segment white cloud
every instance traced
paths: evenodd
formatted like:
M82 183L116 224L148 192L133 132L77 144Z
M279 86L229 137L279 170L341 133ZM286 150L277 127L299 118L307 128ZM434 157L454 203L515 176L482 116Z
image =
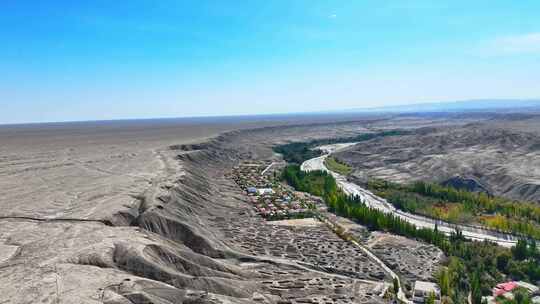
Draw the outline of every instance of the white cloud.
M536 53L540 53L540 32L536 33L531 33L519 35L507 36L498 37L489 42L487 46L491 51L499 53L512 54Z
M332 14L328 16L330 19L334 19L338 16L336 14Z

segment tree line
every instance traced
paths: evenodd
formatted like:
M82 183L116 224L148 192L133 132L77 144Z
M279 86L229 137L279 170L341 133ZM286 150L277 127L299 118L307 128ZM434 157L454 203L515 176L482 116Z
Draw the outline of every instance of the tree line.
M466 223L475 221L489 227L502 231L534 238L540 238L540 207L531 203L515 202L504 198L491 196L484 193L478 193L452 187L420 181L407 185L398 184L376 179L367 182L367 187L399 209L414 213L418 213L454 223Z
M300 164L309 159L317 157L321 155L321 151L312 149L318 146L339 143L362 142L381 137L392 136L399 136L411 134L411 131L403 130L391 130L389 131L385 131L373 133L366 133L348 137L321 139L304 142L297 142L276 146L273 150L277 153L282 154L284 159L289 163Z
M487 241L481 242L466 241L459 229L449 237L436 229L419 228L395 216L367 206L359 197L349 196L339 189L335 180L330 174L322 171L303 172L298 165L290 165L283 170L282 178L299 191L307 192L322 197L326 203L330 211L342 216L352 219L372 230L380 230L415 239L437 246L449 257L449 263L437 276L442 295L454 303L465 303L467 295L471 293L474 304L480 304L481 296L490 294L493 286L502 281L509 278L534 282L540 279L540 256L534 241L520 240L515 248L509 250Z

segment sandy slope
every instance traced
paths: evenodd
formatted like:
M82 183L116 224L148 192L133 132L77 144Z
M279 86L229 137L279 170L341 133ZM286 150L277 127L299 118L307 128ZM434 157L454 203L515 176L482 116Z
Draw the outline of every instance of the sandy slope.
M0 129L0 256L0 303L100 303L115 304L138 303L306 303L307 298L327 303L383 303L372 291L384 288L385 272L366 256L322 227L268 225L252 212L242 193L225 174L240 160L274 158L271 147L278 143L311 139L353 135L373 127L418 126L432 126L438 120L418 118L388 121L377 118L354 122L302 121L303 125L291 126L302 119L296 118L280 126L275 122L227 124L125 123L110 125L92 124L58 126L4 127ZM228 132L210 139L209 137L226 130L255 127L259 129ZM304 262L288 258L286 254L294 254ZM454 124L443 118L442 124Z
M320 295L334 295L333 286L341 286L352 294L367 295L361 290L372 290L378 282L359 281L342 275L322 272L314 266L307 267L278 257L252 257L224 237L224 227L213 227L218 218L233 226L246 210L247 203L238 198L242 195L232 182L224 178L225 171L242 158L272 157L268 139L263 133L229 133L228 137L208 138L226 130L256 126L244 123L235 125L173 124L88 124L83 125L0 127L0 251L0 303L102 303L113 304L136 303L247 303L277 303L279 299L262 281L274 280L277 285L290 281ZM304 127L304 131L314 129L310 136L329 136L335 129L321 133L322 127ZM329 281L325 288L317 289L316 280ZM269 133L282 131L270 128ZM334 242L344 242L335 236ZM299 135L293 128L290 134ZM306 296L296 293L297 298ZM266 123L256 123L260 127Z

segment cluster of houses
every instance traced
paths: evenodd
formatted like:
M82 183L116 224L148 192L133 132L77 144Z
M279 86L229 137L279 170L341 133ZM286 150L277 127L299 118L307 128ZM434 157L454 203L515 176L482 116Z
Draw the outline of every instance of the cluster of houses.
M264 162L250 162L234 167L232 173L232 178L246 193L251 204L256 212L266 219L271 220L293 219L313 217L313 209L322 209L326 208L321 199L305 193L294 191L291 187L279 182L279 178L278 165L272 168L273 164Z
M498 303L497 299L504 298L508 300L514 300L515 292L520 289L524 291L529 294L532 303L536 304L540 304L540 288L532 284L526 282L520 281L511 281L507 282L498 284L493 288L492 292L492 296L486 297L484 298L485 302L490 304L494 304Z
M494 304L501 303L500 299L513 300L515 296L515 292L520 289L529 294L532 304L540 304L540 288L532 284L522 281L512 281L498 284L492 289L492 296L484 297L482 303ZM413 293L413 303L418 304L425 303L430 296L433 296L436 304L440 302L441 297L440 290L437 284L429 282L416 281Z
M268 220L276 220L306 218L313 217L315 210L326 211L326 207L323 201L319 198L303 192L298 192L287 185L279 181L280 167L270 162L247 162L234 167L230 176L248 196L248 200L257 214ZM484 297L483 301L492 304L497 304L501 298L513 300L515 291L521 289L529 293L532 303L540 304L540 292L538 287L521 281L498 284L493 290L493 296ZM436 283L416 281L412 295L412 303L425 303L429 297L434 297L435 303L440 303L441 297L440 290Z
M306 203L302 201L292 193L284 189L280 189L276 191L272 189L256 189L250 186L247 191L250 201L253 205L255 210L262 216L268 219L277 219L300 218L312 217L312 212Z

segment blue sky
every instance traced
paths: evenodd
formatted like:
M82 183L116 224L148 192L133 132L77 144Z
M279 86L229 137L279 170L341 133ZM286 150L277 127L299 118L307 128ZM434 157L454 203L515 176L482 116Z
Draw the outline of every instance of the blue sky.
M427 1L421 0L401 1L235 0L130 1L46 1L5 0L0 2L0 123L105 119L166 117L318 111L435 101L484 98L540 98L540 2L535 0L509 1Z

